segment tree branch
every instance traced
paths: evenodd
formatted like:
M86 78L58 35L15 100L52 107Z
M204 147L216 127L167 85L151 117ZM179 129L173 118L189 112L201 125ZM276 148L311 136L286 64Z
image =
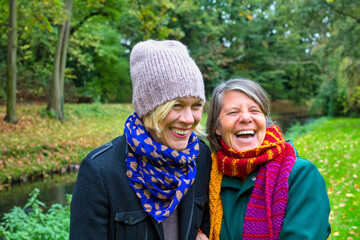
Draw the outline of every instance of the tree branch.
M103 9L100 10L95 12L93 12L85 16L78 24L71 28L70 32L70 36L72 36L76 31L80 29L83 24L92 17L100 15L104 16L108 16L109 14L103 11Z

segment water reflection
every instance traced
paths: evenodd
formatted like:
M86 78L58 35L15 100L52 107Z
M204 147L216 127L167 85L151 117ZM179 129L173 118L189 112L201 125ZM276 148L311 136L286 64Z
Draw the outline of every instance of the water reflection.
M290 128L290 127L298 123L301 125L303 125L311 122L314 121L315 118L313 118L308 116L300 117L296 117L296 118L289 116L291 117L286 116L276 115L275 116L271 118L274 120L277 125L279 125L284 135Z
M34 188L38 188L40 191L39 200L46 204L47 210L52 204L57 203L66 204L66 194L72 194L76 179L77 175L77 172L72 172L59 175L54 175L38 181L18 184L13 185L10 189L6 190L0 191L0 217L2 217L4 213L9 212L9 210L15 206L23 207L27 202L29 194Z

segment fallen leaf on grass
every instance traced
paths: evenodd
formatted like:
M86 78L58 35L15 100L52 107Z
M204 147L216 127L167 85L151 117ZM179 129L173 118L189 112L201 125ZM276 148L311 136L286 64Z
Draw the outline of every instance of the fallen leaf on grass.
M350 198L355 197L352 193L346 193L346 197Z

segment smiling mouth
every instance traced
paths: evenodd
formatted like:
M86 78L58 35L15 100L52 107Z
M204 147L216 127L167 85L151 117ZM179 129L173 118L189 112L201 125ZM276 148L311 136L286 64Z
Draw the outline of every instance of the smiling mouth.
M242 139L248 139L246 140L253 138L255 133L253 130L246 130L244 131L240 131L235 134L237 138L241 140Z
M189 130L183 130L172 128L170 128L171 131L179 135L184 136L188 134L189 132Z

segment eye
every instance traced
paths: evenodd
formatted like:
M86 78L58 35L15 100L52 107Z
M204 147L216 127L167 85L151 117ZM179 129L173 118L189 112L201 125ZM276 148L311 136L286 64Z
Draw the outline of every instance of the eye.
M263 112L259 109L255 108L254 109L250 109L250 112L255 113L261 113Z
M202 103L197 103L193 105L192 104L192 108L198 110L196 109L201 109L203 105Z
M173 109L180 109L182 106L183 105L179 103L176 103L173 105Z
M227 114L227 115L234 116L232 115L236 115L240 112L236 111L232 111Z

